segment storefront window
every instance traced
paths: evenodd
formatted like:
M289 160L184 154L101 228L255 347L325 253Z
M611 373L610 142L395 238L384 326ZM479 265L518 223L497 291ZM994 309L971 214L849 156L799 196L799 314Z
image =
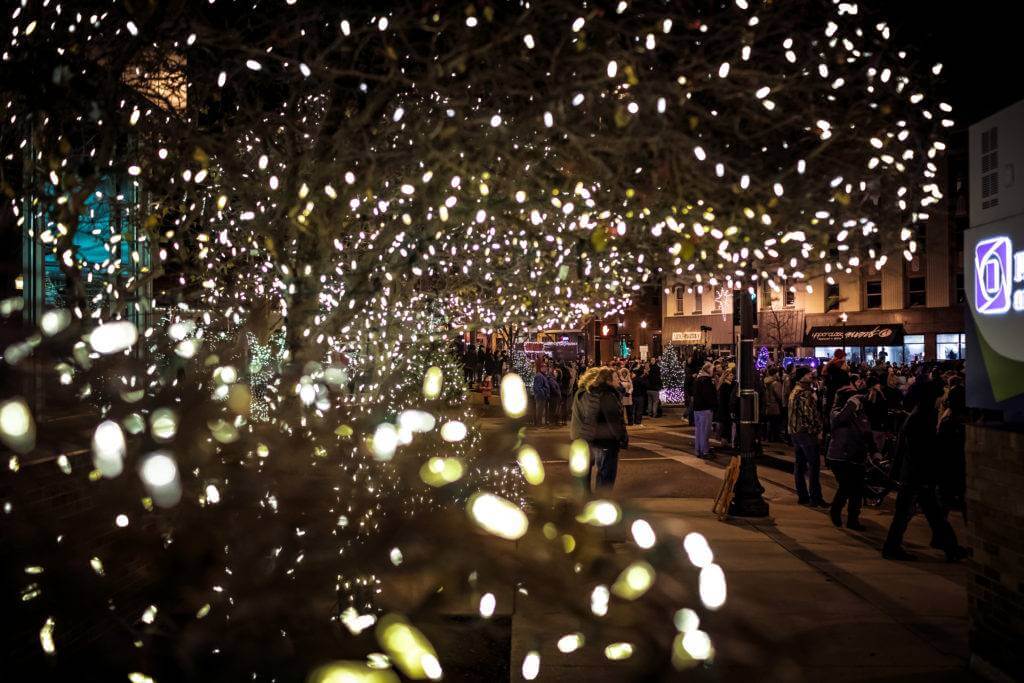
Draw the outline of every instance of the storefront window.
M937 334L936 339L936 356L938 360L959 360L965 358L965 335L961 333L952 333L950 334Z
M904 338L904 358L899 362L908 363L923 360L925 354L924 335L906 335Z

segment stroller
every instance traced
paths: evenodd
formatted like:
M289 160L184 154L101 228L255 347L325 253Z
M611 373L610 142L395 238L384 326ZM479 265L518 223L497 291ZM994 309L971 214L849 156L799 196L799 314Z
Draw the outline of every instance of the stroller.
M890 410L888 428L877 452L868 456L865 465L865 479L863 491L863 500L865 505L871 507L877 507L883 502L888 493L898 488L899 482L894 478L898 472L897 453L897 447L898 435L907 416L906 412L899 410Z

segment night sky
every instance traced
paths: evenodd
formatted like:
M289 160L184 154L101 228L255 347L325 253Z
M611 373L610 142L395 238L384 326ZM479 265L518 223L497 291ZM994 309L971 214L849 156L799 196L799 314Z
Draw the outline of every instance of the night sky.
M944 65L943 82L939 91L953 106L957 128L965 127L1000 110L1024 97L1024 75L1020 72L1023 61L1024 23L1020 21L1021 3L1007 0L975 0L971 2L953 2L949 0L871 0L871 5L891 20L896 45L917 46L929 65L940 60Z

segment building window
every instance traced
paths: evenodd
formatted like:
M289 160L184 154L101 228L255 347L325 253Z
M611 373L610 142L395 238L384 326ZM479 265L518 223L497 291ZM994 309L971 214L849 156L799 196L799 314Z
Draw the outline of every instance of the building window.
M684 308L684 288L680 287L675 288L676 303L675 308L675 312L677 315L681 315L685 313Z
M899 362L906 363L911 363L915 361L919 361L924 359L925 352L924 335L906 335L904 338L904 358Z
M965 304L966 302L964 274L961 272L956 274L955 281L955 285L956 289L955 294L955 302L958 304Z
M911 277L907 279L907 307L921 307L926 306L927 297L926 294L926 277Z
M785 289L784 302L785 307L795 307L795 291L789 288Z
M961 333L936 334L936 356L937 360L962 360L965 356L965 334Z
M866 309L878 309L882 308L882 282L879 280L875 280L866 282Z
M694 295L695 301L693 314L702 314L702 292L695 291Z
M827 284L825 295L825 312L829 312L834 310L838 310L840 305L840 290L838 284Z

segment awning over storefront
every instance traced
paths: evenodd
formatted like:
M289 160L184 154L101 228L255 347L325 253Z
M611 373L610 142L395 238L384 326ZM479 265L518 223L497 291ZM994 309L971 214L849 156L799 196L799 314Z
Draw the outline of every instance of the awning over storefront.
M879 324L877 325L820 326L812 327L805 335L804 345L809 347L834 346L902 346L905 332L903 325L895 324Z

